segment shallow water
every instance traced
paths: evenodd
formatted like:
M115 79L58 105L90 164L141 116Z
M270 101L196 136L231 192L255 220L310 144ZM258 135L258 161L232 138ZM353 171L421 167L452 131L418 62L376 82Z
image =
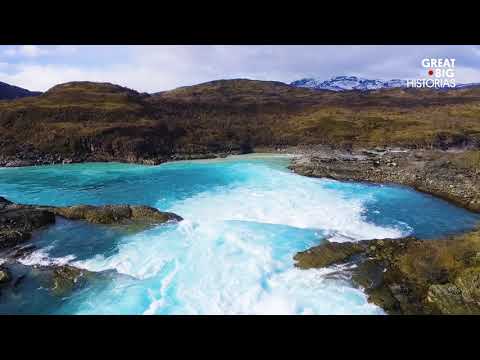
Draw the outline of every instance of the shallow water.
M0 312L83 314L241 314L273 313L282 314L382 314L381 309L367 302L364 294L351 286L336 268L303 271L294 268L292 256L297 252L320 243L326 239L341 241L405 236L410 234L423 238L432 238L471 229L480 218L476 215L435 198L403 187L347 183L299 176L287 170L289 157L253 155L216 160L174 162L152 167L117 163L93 163L9 169L0 169L0 194L15 202L56 205L87 204L146 204L181 215L185 220L178 224L162 225L134 233L121 228L60 220L56 225L36 234L32 240L40 249L21 261L26 264L57 262L68 263L93 271L114 270L105 281L95 282L65 298L56 298L28 283L18 291L17 297L0 298ZM35 294L36 301L27 301L30 294Z

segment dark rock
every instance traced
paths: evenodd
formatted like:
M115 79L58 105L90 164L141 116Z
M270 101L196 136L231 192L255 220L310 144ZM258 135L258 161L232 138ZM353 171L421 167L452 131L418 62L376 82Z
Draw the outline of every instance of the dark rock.
M24 208L21 207L17 208L12 208L7 211L0 212L0 227L4 229L13 229L26 232L30 232L41 227L55 222L55 218L52 212L45 210L27 207Z
M440 310L444 314L480 314L480 267L474 267L466 269L459 274L458 274L453 283L439 284L431 285L428 290L427 301Z
M354 260L357 266L349 269L353 283L363 288L370 301L382 307L387 313L394 314L480 314L480 265L477 256L480 250L480 230L446 239L423 241L411 237L402 239L367 240L354 243L329 243L321 245L295 255L296 265L301 268L322 267Z
M0 250L15 246L31 238L31 233L29 232L13 230L8 230L0 229Z
M28 266L15 261L10 261L0 269L0 278L4 273L8 277L0 282L2 293L0 296L4 296L15 299L23 291L25 286L29 289L36 288L47 290L50 296L62 298L68 296L73 292L95 282L110 278L116 275L115 271L96 272L80 269L70 265L58 265L42 266L38 265Z
M64 296L69 294L76 286L80 286L86 281L93 278L95 275L95 273L85 270L76 268L72 266L67 265L63 266L47 267L42 270L50 272L48 288L49 287L55 295L60 296Z
M428 151L424 150L379 154L371 152L369 157L361 158L365 151L360 151L354 154L339 155L338 151L323 150L294 160L289 168L300 174L307 176L332 178L337 180L358 181L364 181L378 183L393 183L409 186L421 191L437 196L473 211L480 212L480 177L477 172L480 167L480 151L476 150L455 152L447 152L435 150ZM352 161L346 157L355 157L357 161Z
M0 196L0 210L2 210L7 206L13 204L12 202L5 198Z
M328 242L328 243L320 245L298 253L293 257L296 262L294 266L304 269L324 267L348 261L353 255L360 253L365 250L361 244L349 242L343 243Z
M33 161L29 160L22 160L18 159L20 160L15 160L9 161L4 164L4 167L21 167L30 166L34 164Z
M173 213L163 212L151 207L145 206L113 205L98 206L82 205L77 206L53 208L50 209L57 215L73 220L85 220L93 223L108 224L116 224L128 222L141 222L162 223L170 221L182 221L181 217Z
M44 226L55 222L55 217L53 213L49 211L28 206L19 205L15 204L4 198L0 198L0 249L14 246L30 238L31 232Z
M0 285L9 282L11 279L11 277L7 270L0 267Z
M150 221L157 222L161 223L171 221L182 221L183 218L173 213L167 212L162 212L155 208L146 206L130 206L131 212L131 220Z
M31 238L32 231L55 222L55 215L61 216L73 220L83 220L100 224L121 224L140 225L159 224L167 222L174 222L183 220L180 216L167 212L162 212L152 207L145 206L113 205L98 206L82 205L66 207L37 206L16 204L0 196L0 250L10 249L13 257L21 250L12 248Z

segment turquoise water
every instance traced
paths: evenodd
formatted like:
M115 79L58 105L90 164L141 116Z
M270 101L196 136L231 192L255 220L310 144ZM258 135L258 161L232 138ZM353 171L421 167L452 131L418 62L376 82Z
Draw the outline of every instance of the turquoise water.
M364 294L351 286L336 268L302 271L294 268L292 257L296 252L328 240L341 241L405 236L410 234L427 239L470 229L480 220L479 216L432 197L403 187L371 185L302 177L287 170L289 157L253 155L216 160L169 163L154 167L112 163L94 163L8 169L0 169L0 195L21 203L58 205L85 204L146 204L181 215L185 220L177 224L162 225L137 232L126 231L120 227L111 227L61 220L54 226L35 234L32 242L40 249L21 260L25 264L69 263L93 271L105 271L103 278L77 290L67 298L55 297L32 280L21 283L15 294L0 296L0 313L121 314L380 314L382 310L367 302Z

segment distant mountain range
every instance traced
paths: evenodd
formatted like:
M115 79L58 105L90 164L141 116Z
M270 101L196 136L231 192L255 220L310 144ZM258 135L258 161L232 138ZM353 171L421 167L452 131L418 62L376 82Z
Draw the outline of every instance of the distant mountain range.
M301 88L336 91L336 92L352 90L358 90L362 91L397 88L403 88L407 86L407 81L400 79L383 80L377 79L370 79L353 76L337 76L327 80L321 80L317 78L305 78L291 82L290 86ZM43 92L32 91L16 86L5 83L0 81L0 100L11 100L21 98L41 95ZM480 83L468 83L466 84L457 84L456 89L463 89L475 87L480 87ZM157 95L165 92L164 91L155 93L149 95ZM148 95L144 92L144 96Z
M353 76L338 76L332 78L329 80L322 80L315 78L306 78L292 82L291 86L321 90L341 91L356 90L362 91L395 88L407 87L407 81L400 79L385 80L373 79L369 79ZM458 84L455 88L464 88L480 86L480 83L473 83L469 84Z
M26 97L31 96L36 96L41 94L41 92L30 91L26 89L19 87L7 84L7 83L0 82L0 100L3 100L8 99L8 100Z
M480 83L469 83L465 84L457 84L456 88L467 88L480 87Z
M292 82L290 85L297 87L309 88L323 90L341 91L350 90L373 90L385 88L406 87L406 80L395 79L386 81L383 80L362 78L354 76L338 76L332 78L329 80L322 80L314 78L306 78Z

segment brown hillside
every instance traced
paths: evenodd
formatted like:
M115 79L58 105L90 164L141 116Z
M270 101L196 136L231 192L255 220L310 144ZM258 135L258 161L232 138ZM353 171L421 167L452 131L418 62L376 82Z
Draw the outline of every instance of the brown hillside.
M335 146L370 146L393 145L412 147L440 147L465 146L478 147L480 143L480 88L443 91L412 89L395 89L366 92L352 91L339 93L296 88L277 82L237 79L216 81L149 95L109 83L76 82L58 85L40 96L8 101L0 101L0 159L28 159L44 157L47 161L66 158L104 160L138 161L142 159L163 159L175 153L200 153L238 151L249 151L251 147L308 144L329 144Z

